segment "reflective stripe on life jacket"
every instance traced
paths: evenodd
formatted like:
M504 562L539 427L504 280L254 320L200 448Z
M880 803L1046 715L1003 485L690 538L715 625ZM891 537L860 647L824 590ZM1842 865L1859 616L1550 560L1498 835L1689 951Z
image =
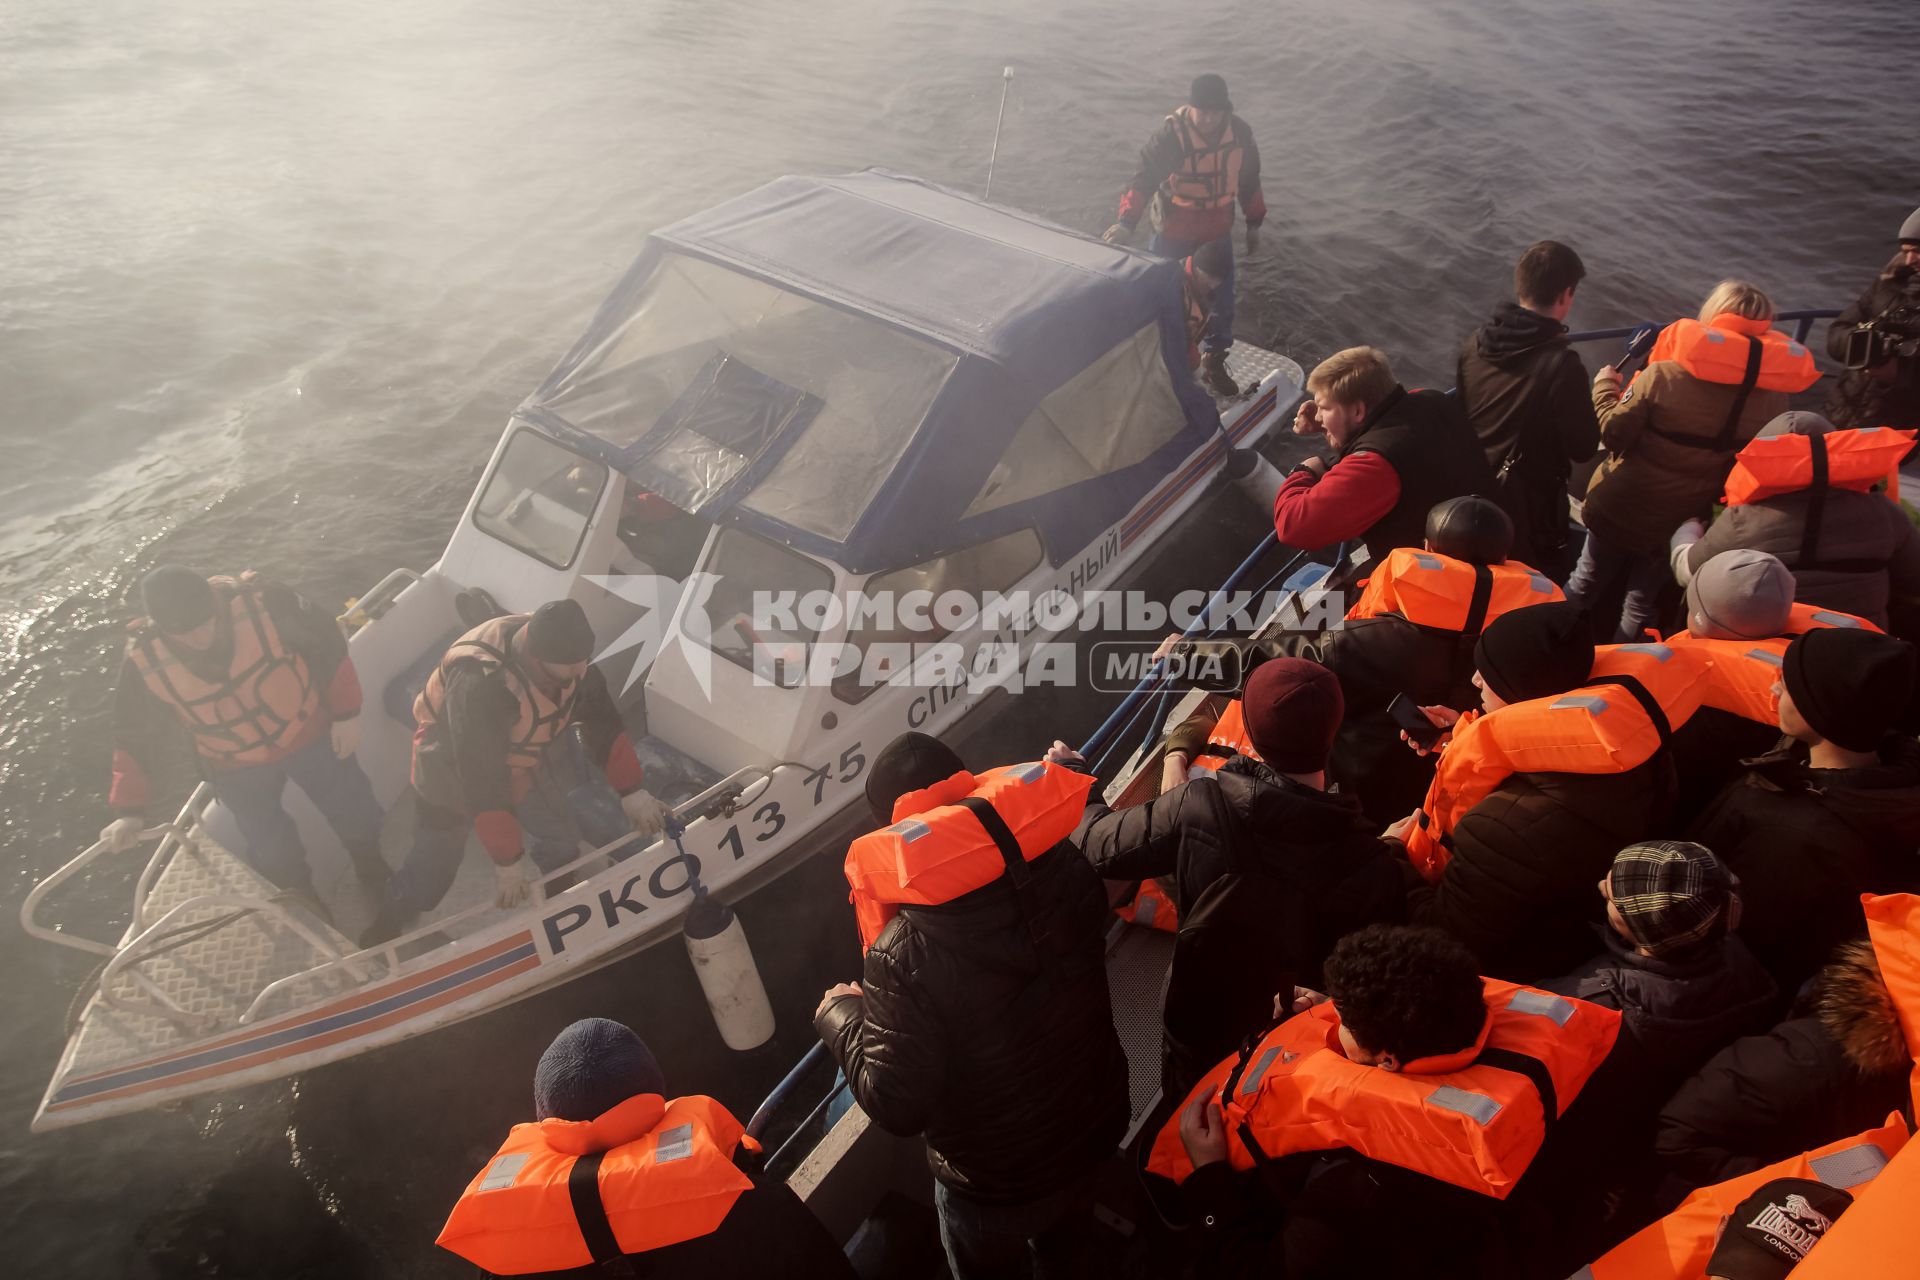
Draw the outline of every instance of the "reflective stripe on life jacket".
M171 708L190 731L198 754L221 767L231 768L272 762L301 737L321 710L321 695L303 658L288 651L250 574L238 580L225 576L210 578L217 628L212 651L230 649L225 674L217 679L202 678L181 658L165 634L145 619L133 624L126 654L153 695Z
M1115 909L1118 916L1127 922L1169 933L1178 933L1178 914L1176 905L1157 879L1150 878L1139 881L1131 901Z
M1477 566L1430 551L1402 547L1390 553L1368 580L1360 598L1345 617L1351 621L1393 613L1424 627L1475 637L1492 621L1518 607L1564 600L1562 590L1538 572L1515 560L1492 566Z
M1231 205L1237 196L1245 146L1237 135L1231 114L1223 122L1219 138L1210 144L1201 136L1192 119L1193 107L1184 106L1168 117L1182 148L1182 163L1165 181L1166 194L1175 206L1188 209L1212 211Z
M1866 1186L1854 1188L1855 1201L1792 1273L1793 1280L1860 1280L1864 1277L1898 1276L1912 1267L1914 1256L1913 1215L1920 1202L1920 1144L1908 1144Z
M1461 819L1515 773L1614 774L1643 765L1701 705L1702 684L1714 658L1702 649L1641 643L1598 647L1589 684L1566 693L1505 706L1458 729L1440 757L1417 823L1406 832L1405 843L1411 863L1430 881L1437 881L1451 857L1451 835Z
M1865 493L1897 473L1899 464L1911 448L1917 431L1870 427L1834 431L1813 437L1794 433L1754 439L1741 449L1729 474L1723 501L1728 506L1748 504L1818 486Z
M1766 1183L1779 1178L1810 1179L1860 1194L1908 1143L1908 1129L1898 1113L1891 1114L1884 1125L1730 1180L1695 1190L1668 1216L1646 1227L1579 1272L1570 1280L1700 1280L1719 1238L1723 1221L1750 1195ZM1903 1257L1911 1258L1910 1226L1913 1203L1902 1206ZM1824 1240L1793 1273L1797 1279L1827 1245ZM1884 1271L1833 1272L1850 1278L1898 1274ZM1842 1224L1861 1207L1857 1203L1839 1218Z
M1717 384L1737 386L1743 382L1753 341L1762 344L1756 389L1796 394L1816 382L1819 373L1811 350L1771 326L1771 322L1748 319L1726 311L1706 323L1690 318L1678 319L1660 332L1648 356L1648 364L1671 360L1696 379Z
M1563 1113L1616 1042L1621 1015L1599 1006L1491 979L1483 979L1489 1015L1475 1043L1458 1054L1415 1060L1392 1072L1352 1062L1339 1048L1339 1015L1327 1001L1279 1024L1205 1075L1156 1136L1146 1169L1180 1183L1193 1171L1178 1132L1180 1114L1203 1096L1218 1097L1227 1120L1229 1162L1240 1171L1297 1152L1344 1148L1496 1198L1504 1198L1524 1174L1554 1120Z
M864 948L869 948L901 905L938 905L988 885L1012 865L991 827L998 823L1011 835L1024 862L1032 861L1072 834L1084 812L1093 777L1045 762L993 768L977 776L963 770L935 786L900 797L894 806L895 823L852 841L844 864Z
M491 1160L469 1183L435 1242L494 1274L513 1275L576 1268L628 1254L644 1253L715 1232L752 1180L734 1165L735 1148L759 1149L740 1124L719 1102L699 1095L664 1101L659 1094L633 1096L589 1123L550 1120L516 1125Z
M1707 653L1712 660L1699 690L1701 704L1762 724L1776 724L1777 709L1772 690L1779 677L1786 650L1793 637L1817 629L1853 627L1880 630L1866 619L1809 605L1795 604L1785 633L1779 637L1755 640L1701 638L1684 631L1668 638L1666 644Z
M508 737L507 760L512 771L525 777L538 768L545 749L572 721L579 681L567 685L556 697L546 694L513 656L513 639L530 619L529 613L493 618L465 634L450 647L416 699L413 710L419 734L438 723L444 710L446 683L451 668L458 663L474 663L489 675L498 673L518 703L518 714Z

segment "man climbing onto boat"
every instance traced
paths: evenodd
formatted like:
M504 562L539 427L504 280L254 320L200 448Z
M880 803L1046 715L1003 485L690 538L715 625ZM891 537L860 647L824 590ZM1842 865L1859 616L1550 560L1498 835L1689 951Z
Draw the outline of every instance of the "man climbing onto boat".
M1364 541L1372 564L1379 564L1396 548L1422 546L1428 514L1440 502L1469 494L1485 496L1491 484L1485 457L1456 400L1439 391L1404 389L1395 378L1384 352L1365 346L1346 349L1321 362L1306 379L1309 398L1298 409L1293 429L1298 436L1324 435L1336 451L1332 461L1313 455L1294 466L1276 496L1273 515L1279 541L1308 552L1348 540Z
M829 1233L782 1180L763 1177L760 1146L723 1104L701 1094L668 1099L666 1079L647 1045L629 1027L607 1018L585 1018L564 1028L540 1058L532 1080L536 1119L514 1126L494 1157L470 1180L436 1242L492 1274L524 1276L644 1275L655 1280L755 1280L771 1273L800 1280L853 1280L854 1270Z
M495 864L498 906L512 907L527 901L533 867L554 868L573 860L583 837L598 849L633 833L648 835L661 829L666 809L642 787L642 766L600 673L589 663L596 641L578 602L560 599L528 614L502 616L481 624L454 642L416 700L412 774L417 816L414 845L389 886L386 900L360 941L368 947L403 933L413 919L440 903L457 872L471 826ZM602 762L599 770L576 762L568 729L577 724L589 756Z
M1232 272L1232 256L1230 244L1225 239L1200 245L1185 261L1183 294L1186 306L1189 361L1190 368L1200 370L1203 358L1201 344L1212 321L1222 284Z
M303 789L344 844L361 882L377 889L389 876L378 845L384 815L354 755L359 739L360 684L335 620L292 590L247 575L211 578L179 565L161 565L141 579L141 597L147 616L133 623L115 694L112 804L119 815L100 835L115 852L137 844L146 808L155 801L152 766L168 750L179 725L188 730L202 773L239 828L245 862L279 887L314 896L305 850L282 800L289 779Z
M1129 239L1144 212L1154 229L1147 250L1166 257L1190 258L1201 246L1216 242L1225 247L1224 269L1201 343L1203 385L1216 396L1235 396L1240 390L1224 366L1233 338L1235 274L1231 240L1236 198L1247 219L1245 252L1254 254L1267 208L1261 187L1259 153L1248 124L1234 113L1224 78L1206 73L1192 80L1188 104L1169 114L1141 150L1139 165L1121 199L1117 218L1102 237L1112 244Z

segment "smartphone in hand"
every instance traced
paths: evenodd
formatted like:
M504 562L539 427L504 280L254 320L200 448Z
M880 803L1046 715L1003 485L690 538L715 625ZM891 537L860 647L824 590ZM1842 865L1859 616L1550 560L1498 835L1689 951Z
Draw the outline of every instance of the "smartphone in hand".
M1397 725L1406 733L1409 740L1422 747L1430 747L1449 731L1445 727L1434 725L1414 701L1403 693L1397 695L1389 705L1388 713Z

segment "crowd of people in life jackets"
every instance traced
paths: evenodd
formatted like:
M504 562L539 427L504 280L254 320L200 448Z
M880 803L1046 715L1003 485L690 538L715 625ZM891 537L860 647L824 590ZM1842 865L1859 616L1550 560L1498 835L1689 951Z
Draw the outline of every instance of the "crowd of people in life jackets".
M1456 395L1403 389L1377 349L1349 348L1315 367L1293 429L1332 448L1295 466L1275 497L1274 528L1289 546L1363 548L1333 582L1355 600L1340 628L1249 643L1242 692L1169 733L1149 797L1109 809L1074 751L976 773L942 742L907 733L876 756L865 790L877 829L853 842L844 863L865 956L861 980L827 990L814 1024L874 1124L926 1138L947 1262L954 1277L1083 1274L1102 1247L1093 1204L1129 1122L1128 1066L1115 1031L1104 959L1114 916L1175 934L1163 1003L1162 1105L1132 1145L1142 1198L1126 1266L1139 1275L1747 1277L1896 1275L1913 1253L1899 1207L1920 1202L1920 1144L1908 1150L1920 1035L1920 711L1912 643L1920 634L1920 539L1897 497L1897 470L1920 428L1904 365L1853 370L1823 416L1789 407L1819 373L1754 285L1729 280L1659 334L1639 375L1585 371L1564 335L1584 266L1564 244L1527 249L1509 302L1460 349ZM501 906L524 902L534 870L665 819L598 673L585 614L569 600L516 616L478 608L414 703L414 846L396 871L378 847L383 813L355 758L360 685L334 622L286 587L164 565L146 576L116 695L112 847L140 839L161 735L184 727L258 874L311 900L312 878L281 797L290 780L311 796L381 905L363 943L397 937L446 893L471 828L495 864ZM628 1027L594 1018L567 1028L539 1062L533 1123L517 1126L460 1197L439 1242L498 1275L640 1266L660 1276L852 1275L846 1256L786 1188L755 1169L755 1142L720 1102L671 1092L647 1048ZM1227 395L1235 201L1252 251L1264 211L1254 142L1217 76L1204 76L1148 143L1109 240L1152 212L1158 251L1186 256L1200 377ZM1920 211L1892 263L1828 335L1835 358L1920 266Z

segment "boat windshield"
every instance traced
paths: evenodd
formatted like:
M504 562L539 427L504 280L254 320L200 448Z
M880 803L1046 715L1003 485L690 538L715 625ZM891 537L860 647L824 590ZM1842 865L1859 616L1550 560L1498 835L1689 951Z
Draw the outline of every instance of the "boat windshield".
M693 510L729 484L746 485L745 507L805 531L843 541L897 462L959 358L957 353L883 323L686 254L667 251L646 280L628 317L541 402L541 408L618 447L643 446L630 472L636 481Z
M483 487L474 511L474 524L484 532L556 568L568 568L577 553L589 521L600 500L608 474L605 465L574 453L533 430L516 429Z
M712 627L706 642L715 653L753 672L759 681L785 688L797 688L805 677L809 646L818 638L818 630L799 621L808 611L793 609L792 601L832 590L834 577L826 567L782 546L735 527L722 529L702 570L717 579L706 601L706 616ZM777 611L770 606L783 598L789 607Z

